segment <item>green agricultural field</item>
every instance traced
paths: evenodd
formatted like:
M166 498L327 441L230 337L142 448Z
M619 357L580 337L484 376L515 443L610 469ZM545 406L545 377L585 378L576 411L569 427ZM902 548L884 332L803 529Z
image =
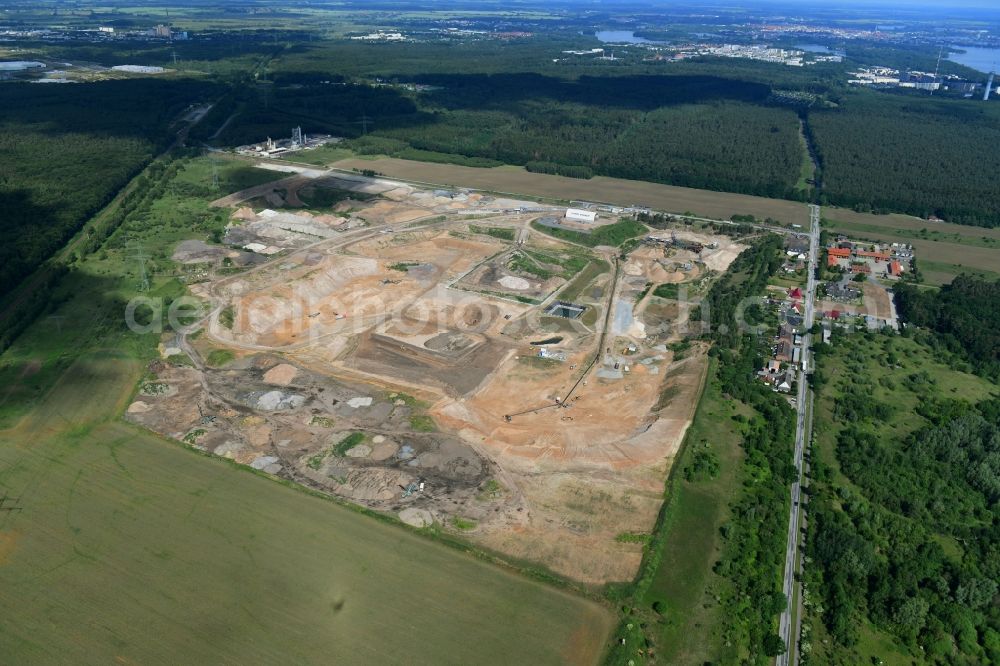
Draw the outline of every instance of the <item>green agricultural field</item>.
M891 233L901 239L909 238L958 243L981 247L1000 248L1000 228L987 228L941 222L933 222L910 216L899 214L876 215L871 213L861 213L842 208L824 207L822 210L824 219L828 221L832 230L841 231L846 233L861 232Z
M994 263L993 270L973 266L966 263L951 263L939 261L926 260L922 262L918 261L918 266L922 276L927 284L939 286L949 283L958 275L967 274L988 280L995 280L1000 279L1000 272L994 269L999 267ZM1000 262L1000 251L995 258Z
M596 663L610 628L611 614L596 604L525 579L417 535L152 436L116 420L139 373L139 363L125 356L94 354L75 362L41 403L18 427L0 432L0 485L18 500L24 511L5 514L0 525L0 608L6 619L0 650L11 663L69 662L206 663Z

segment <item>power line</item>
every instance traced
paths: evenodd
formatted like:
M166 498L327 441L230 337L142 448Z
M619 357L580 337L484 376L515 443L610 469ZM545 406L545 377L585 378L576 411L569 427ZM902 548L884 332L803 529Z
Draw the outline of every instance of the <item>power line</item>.
M138 291L145 292L150 289L150 283L146 267L146 262L149 256L145 255L141 242L133 241L130 245L129 249L133 252L132 258L138 263L139 273L139 278Z

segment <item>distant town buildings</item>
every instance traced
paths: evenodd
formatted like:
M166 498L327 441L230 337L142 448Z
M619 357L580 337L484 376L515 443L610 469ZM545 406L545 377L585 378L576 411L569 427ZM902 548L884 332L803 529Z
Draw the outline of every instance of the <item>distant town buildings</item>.
M862 67L849 73L848 83L852 85L879 88L906 88L931 91L944 90L970 97L979 89L983 87L983 83L967 80L955 75L942 75L914 70L904 71L882 66Z
M394 42L405 41L406 37L401 32L388 32L378 31L370 34L349 37L350 39L360 41L371 41Z
M0 29L0 39L62 40L70 39L94 42L102 42L114 40L171 40L176 41L187 40L189 36L186 31L174 31L169 25L158 24L150 28L122 29L106 25L99 25L95 27L64 27L19 29L15 28Z
M931 73L916 71L903 72L890 68L877 66L860 69L849 74L855 78L848 79L848 84L863 86L912 88L926 90L939 90L942 86L942 79Z
M154 74L164 73L164 67L154 66L128 65L118 65L111 67L111 70L115 71L131 73Z
M696 55L710 55L719 57L738 58L768 62L800 67L808 63L804 59L806 52L799 50L789 50L781 48L774 48L765 46L724 44L720 46L713 46L701 47Z

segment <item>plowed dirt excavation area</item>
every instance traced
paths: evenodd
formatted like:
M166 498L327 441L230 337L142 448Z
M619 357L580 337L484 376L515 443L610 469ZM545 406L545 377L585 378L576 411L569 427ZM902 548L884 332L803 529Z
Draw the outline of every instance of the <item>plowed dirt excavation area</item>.
M692 236L676 247L652 237L622 260L616 248L587 248L546 235L530 225L541 216L562 214L557 208L463 191L430 191L390 181L357 177L350 186L373 194L327 235L284 237L278 254L239 272L222 271L195 289L214 309L198 335L164 338L164 361L156 364L127 411L130 420L208 452L394 516L416 527L436 525L503 554L544 565L569 578L592 584L632 579L642 558L641 534L651 530L662 500L663 483L698 401L706 367L704 350L695 343L675 354L691 305L664 295L695 299L743 248L726 237ZM228 238L262 218L245 207L236 211ZM190 358L190 363L176 363L177 351ZM247 200L234 194L227 205Z

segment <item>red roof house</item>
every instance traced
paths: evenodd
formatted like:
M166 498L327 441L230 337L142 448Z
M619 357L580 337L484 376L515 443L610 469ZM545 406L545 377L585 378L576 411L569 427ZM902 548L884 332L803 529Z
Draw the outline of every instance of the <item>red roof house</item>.
M884 253L867 251L857 251L856 254L858 257L873 258L877 261L883 261L881 262L889 261L890 256Z

